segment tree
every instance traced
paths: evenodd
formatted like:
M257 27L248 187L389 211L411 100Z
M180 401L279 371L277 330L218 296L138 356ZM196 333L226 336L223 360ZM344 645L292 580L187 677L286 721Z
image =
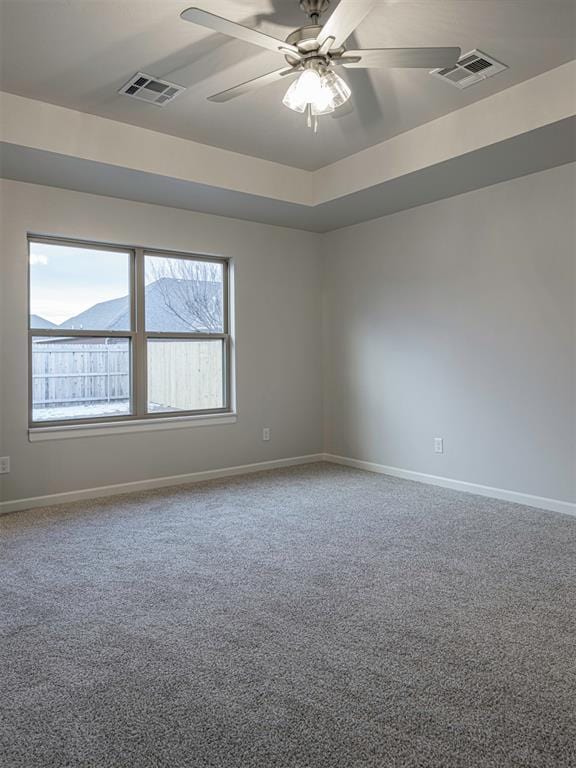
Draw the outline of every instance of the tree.
M223 330L223 310L222 306L223 284L223 267L219 263L157 257L152 257L147 265L161 295L166 308L192 332L219 332Z

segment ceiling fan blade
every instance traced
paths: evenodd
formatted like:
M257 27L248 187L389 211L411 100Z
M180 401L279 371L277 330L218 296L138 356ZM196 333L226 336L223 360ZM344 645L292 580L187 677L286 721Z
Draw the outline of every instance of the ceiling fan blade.
M324 56L329 52L334 43L334 37L328 36L322 43L318 49L318 54Z
M328 37L334 37L334 42L332 47L336 48L340 47L370 12L379 0L341 0L339 4L326 23L323 27L318 37L318 41L321 46Z
M334 62L349 68L424 68L429 69L446 67L455 65L461 54L461 49L457 47L432 47L428 48L406 48L384 49L348 50Z
M250 80L221 92L208 97L209 101L221 103L243 95L280 80L287 75L295 73L297 70L294 68L284 68L266 74Z
M181 13L181 18L186 21L200 25L226 35L267 49L279 53L283 53L287 51L298 55L298 49L292 45L253 29L246 27L198 8L193 7L187 9Z

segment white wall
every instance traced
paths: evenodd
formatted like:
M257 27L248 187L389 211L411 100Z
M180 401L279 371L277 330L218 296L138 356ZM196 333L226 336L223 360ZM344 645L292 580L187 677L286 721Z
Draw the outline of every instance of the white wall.
M258 224L14 182L0 182L2 232L1 265L2 301L0 320L1 381L0 435L2 455L11 455L12 472L0 479L1 497L3 501L314 453L322 450L321 323L321 258L319 254L319 235ZM234 260L236 296L236 331L238 419L237 424L44 442L30 444L27 434L27 232L49 234L229 256ZM265 443L261 440L262 426L272 427L272 440Z
M321 236L309 233L14 182L1 182L0 455L12 456L12 474L0 478L0 499L8 500L152 478L326 451L367 461L567 501L576 501L576 291L575 166L565 166ZM228 255L235 260L239 420L233 425L33 443L27 440L26 273L26 231ZM445 438L445 455L432 453L434 435ZM261 427L272 427L272 441L261 442ZM324 339L321 335L320 296L324 297Z
M325 267L325 447L331 453L410 470L567 501L576 501L576 301L575 166L568 165L330 233L324 237ZM445 455L433 454L433 436L444 437Z

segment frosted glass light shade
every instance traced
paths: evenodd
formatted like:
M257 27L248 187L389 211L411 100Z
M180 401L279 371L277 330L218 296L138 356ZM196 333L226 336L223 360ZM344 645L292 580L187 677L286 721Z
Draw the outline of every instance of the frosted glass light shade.
M283 100L284 105L293 110L298 112L303 113L309 103L312 104L317 101L324 103L326 99L322 92L322 86L321 77L316 70L306 69L291 85L287 91Z
M335 109L343 105L351 96L351 90L345 81L333 71L329 70L322 76L322 86L330 92L331 99L334 109Z
M316 69L306 69L297 80L292 83L285 94L283 101L284 105L297 112L302 113L310 106L311 115L318 116L328 114L343 104L350 98L351 92L344 80L332 71L328 71L321 74Z

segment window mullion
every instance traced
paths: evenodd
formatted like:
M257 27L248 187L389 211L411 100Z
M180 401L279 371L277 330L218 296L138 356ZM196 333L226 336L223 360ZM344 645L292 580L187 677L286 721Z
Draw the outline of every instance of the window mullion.
M146 416L146 402L147 374L145 324L145 274L144 253L143 249L137 248L135 252L135 259L133 305L133 319L135 332L133 358L133 382L134 414L138 417Z

